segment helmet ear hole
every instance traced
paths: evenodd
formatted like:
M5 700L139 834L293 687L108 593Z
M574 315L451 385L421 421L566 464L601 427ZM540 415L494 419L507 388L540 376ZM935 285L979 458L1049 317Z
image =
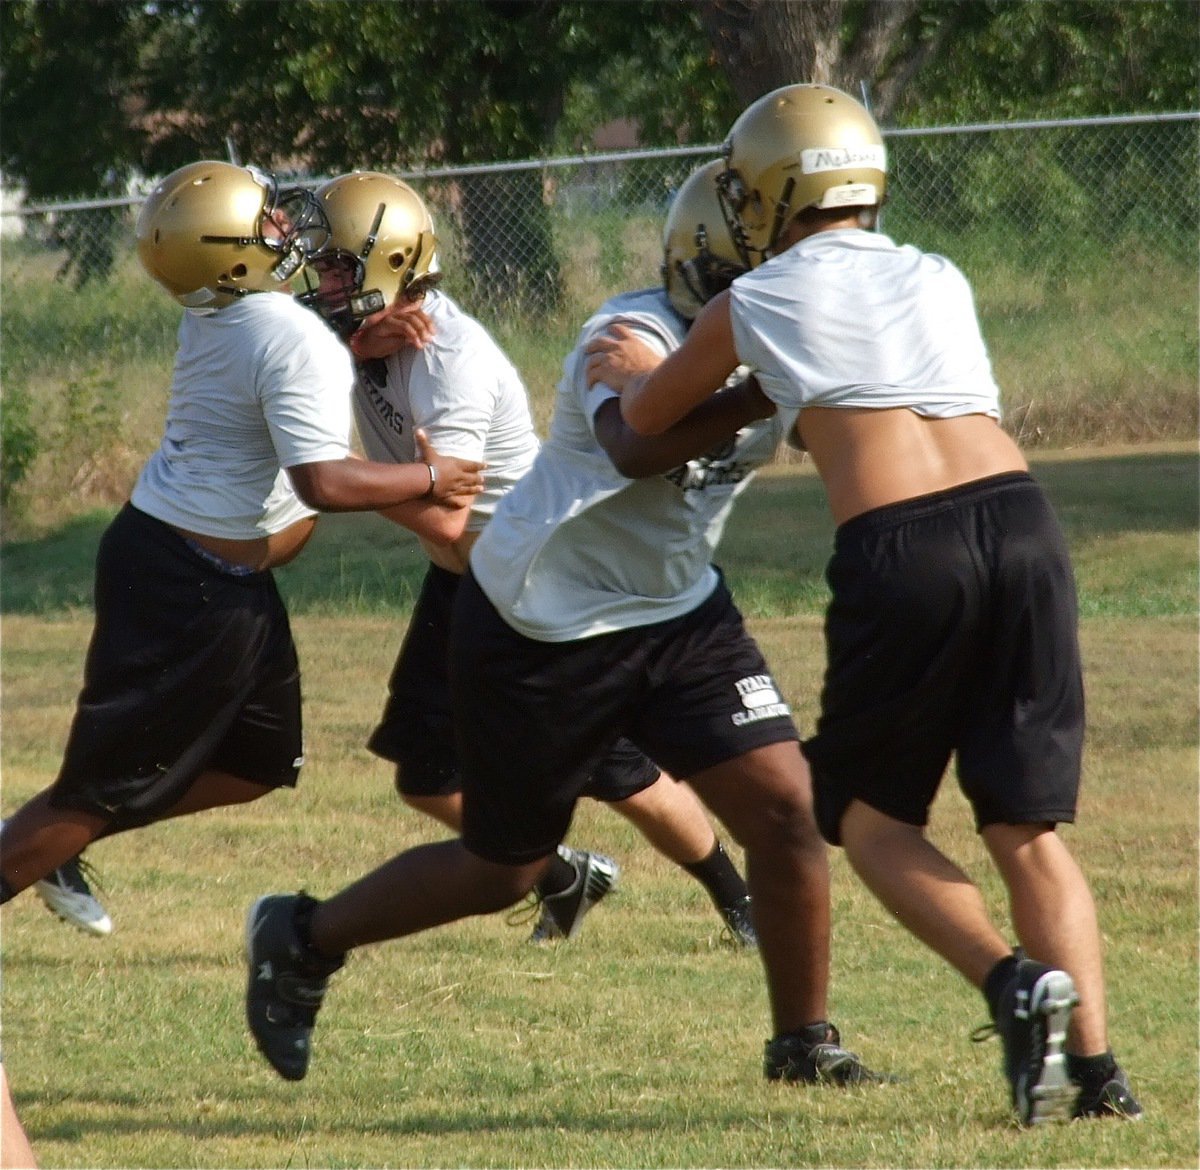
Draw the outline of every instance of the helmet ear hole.
M388 254L388 264L392 271L398 271L403 268L406 262L408 252L411 252L411 248L403 251L394 251Z
M235 279L243 279L247 274L247 267L243 264L238 264L233 267L231 275Z

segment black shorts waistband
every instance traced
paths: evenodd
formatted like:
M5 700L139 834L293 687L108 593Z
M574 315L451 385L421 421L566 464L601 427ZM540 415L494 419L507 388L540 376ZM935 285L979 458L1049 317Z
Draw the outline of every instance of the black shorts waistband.
M210 570L215 569L224 576L249 584L255 584L272 576L270 570L254 569L233 563L211 552L194 540L183 535L165 521L139 509L130 502L126 502L118 516L123 523L137 529L143 538L150 539L192 561L202 563Z
M959 506L966 505L1012 488L1024 488L1037 483L1029 472L1003 472L1002 474L968 482L946 489L868 510L839 525L835 534L835 543L856 538Z

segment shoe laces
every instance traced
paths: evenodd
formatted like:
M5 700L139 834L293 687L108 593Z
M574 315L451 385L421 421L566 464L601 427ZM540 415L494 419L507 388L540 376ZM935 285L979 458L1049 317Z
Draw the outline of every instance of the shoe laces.
M543 899L540 892L535 888L526 895L523 901L511 909L505 917L505 924L511 927L523 927L534 921L538 916L542 907Z
M81 855L77 855L56 868L53 874L48 875L48 880L55 880L57 884L75 893L81 893L86 891L90 893L94 889L103 893L107 892L94 866ZM78 880L74 880L77 874Z

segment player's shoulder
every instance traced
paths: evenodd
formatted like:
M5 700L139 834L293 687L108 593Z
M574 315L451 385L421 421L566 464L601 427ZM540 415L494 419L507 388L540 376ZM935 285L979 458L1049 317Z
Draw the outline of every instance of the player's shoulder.
M433 323L435 340L451 344L461 344L466 340L486 332L480 323L454 300L442 291L437 289L427 292L420 307Z
M248 317L276 319L282 321L307 321L311 320L323 325L320 317L312 310L302 305L291 295L282 291L277 292L255 292L245 296L235 303L235 307Z
M440 289L435 288L427 292L422 300L421 307L434 323L436 328L463 331L483 330L481 323L449 295Z
M257 293L244 299L254 338L253 347L266 369L292 371L305 367L319 369L333 380L331 384L351 384L353 376L353 363L347 348L318 314L295 301L290 295L279 293Z
M223 312L234 313L264 340L285 344L310 344L324 348L342 345L329 326L313 311L303 306L287 293L261 292L247 296Z
M496 340L482 323L439 289L427 294L425 307L434 327L434 335L427 347L429 357L453 364L459 364L481 358L491 361L507 359Z
M687 322L677 314L661 287L657 286L618 294L605 301L583 326L581 341L586 341L618 323L626 325L630 328L662 338L669 343L678 344L687 332Z

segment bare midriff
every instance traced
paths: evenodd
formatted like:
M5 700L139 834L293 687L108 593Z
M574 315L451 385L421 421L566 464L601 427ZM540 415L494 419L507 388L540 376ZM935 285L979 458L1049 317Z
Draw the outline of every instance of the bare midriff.
M432 563L445 570L461 575L467 570L470 551L480 533L473 531L466 531L449 545L438 545L425 540L420 541L424 550Z
M824 483L833 518L838 525L869 510L959 486L965 483L1006 473L1028 471L1028 465L1018 446L993 417L979 413L949 418L925 418L906 408L880 409L811 407L801 412L796 424L797 436L811 456Z
M272 569L288 563L298 555L314 531L317 517L311 516L295 522L281 531L267 536L245 540L217 537L199 533L172 525L174 531L199 545L207 551L227 562L259 571Z

